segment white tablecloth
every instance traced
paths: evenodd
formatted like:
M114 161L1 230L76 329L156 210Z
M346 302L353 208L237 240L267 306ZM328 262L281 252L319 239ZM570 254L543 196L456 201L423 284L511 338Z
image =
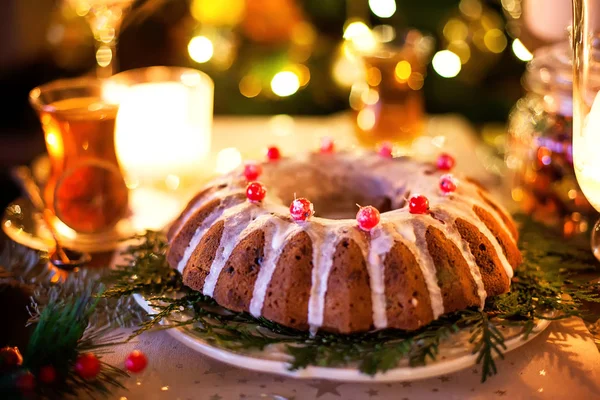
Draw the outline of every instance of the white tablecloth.
M173 399L216 400L286 400L334 400L391 399L397 400L500 399L562 399L577 400L600 399L600 355L587 329L581 320L572 319L561 322L554 322L535 339L512 352L507 353L505 359L496 361L500 373L481 384L481 365L445 376L418 381L398 383L346 383L311 380L303 380L259 373L234 367L211 359L191 350L171 337L167 331L145 333L131 343L117 347L115 353L106 356L106 361L121 366L127 354L134 349L141 349L149 357L149 364L146 370L126 381L127 390L115 392L114 399L145 400Z

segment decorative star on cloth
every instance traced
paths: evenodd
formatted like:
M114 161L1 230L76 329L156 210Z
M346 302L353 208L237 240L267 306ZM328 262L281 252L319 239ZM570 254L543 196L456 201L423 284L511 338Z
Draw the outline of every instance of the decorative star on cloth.
M326 394L331 394L339 397L340 393L336 389L343 384L335 382L327 381L316 381L318 382L308 385L317 389L316 398L318 398Z

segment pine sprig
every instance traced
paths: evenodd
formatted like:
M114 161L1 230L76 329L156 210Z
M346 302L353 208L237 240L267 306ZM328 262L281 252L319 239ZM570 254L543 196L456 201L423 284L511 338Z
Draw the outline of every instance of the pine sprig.
M100 372L94 380L83 379L75 372L74 367L77 358L80 354L93 351L98 356L109 352L111 347L124 342L122 337L109 334L111 328L95 329L90 326L90 319L99 300L90 290L76 298L60 299L52 299L39 314L32 317L35 327L24 353L23 364L20 368L3 377L0 381L0 393L11 398L19 398L20 394L15 386L15 377L28 372L36 376L43 367L52 366L56 372L57 380L53 384L47 385L39 382L35 387L37 394L46 398L63 398L67 396L75 396L85 391L92 397L110 394L113 387L124 388L122 380L129 375L122 370L102 362Z
M506 348L505 339L498 325L518 326L525 338L534 331L539 319L558 319L582 315L581 304L585 301L598 301L599 285L577 281L574 272L593 270L598 265L589 250L568 244L547 233L547 228L523 219L521 234L524 263L516 273L509 293L488 300L484 310L465 310L447 315L416 331L387 330L349 335L319 333L313 336L246 313L235 313L219 307L213 299L188 289L183 285L181 275L169 267L165 257L166 239L154 231L139 239L140 243L128 249L129 262L110 275L115 284L102 295L109 297L118 297L133 293L139 293L150 299L157 312L141 325L134 335L159 327L163 329L193 324L196 335L218 347L232 351L261 350L268 346L277 346L290 356L289 368L293 370L313 365L334 367L353 365L366 374L373 375L396 367L404 361L411 367L437 361L440 345L462 331L470 332L469 340L478 363L482 365L482 382L497 373L496 357L502 357Z
M506 349L504 337L496 325L490 319L486 312L477 312L466 318L471 321L472 328L470 329L471 335L469 342L474 344L473 354L477 354L477 364L482 364L482 370L481 381L484 382L490 377L497 373L497 368L494 357L504 358L503 353Z
M160 232L149 231L144 235L134 238L137 244L129 246L123 254L126 264L118 266L103 279L109 286L103 296L107 298L120 298L136 293L151 294L157 296L183 289L183 285L180 274L169 266L166 260L167 243Z

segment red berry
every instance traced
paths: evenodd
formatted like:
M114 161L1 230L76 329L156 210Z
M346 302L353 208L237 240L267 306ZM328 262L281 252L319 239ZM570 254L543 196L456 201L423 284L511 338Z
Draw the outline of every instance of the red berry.
M455 191L457 187L457 180L450 174L445 174L440 177L440 179L439 186L442 192L446 194L450 193Z
M429 202L426 196L420 195L412 195L409 200L409 209L410 213L415 214L424 214L428 212L429 208Z
M455 159L450 155L446 153L443 153L438 156L437 161L437 168L440 170L446 171L450 170L454 167L455 163Z
M263 200L266 194L266 190L263 186L263 185L258 182L250 182L247 186L246 191L247 199L253 202L259 202Z
M138 373L145 369L147 365L147 358L144 353L138 350L134 350L134 351L130 353L127 357L125 361L125 366L127 370L133 373Z
M46 384L50 384L54 382L56 380L57 374L55 368L51 365L48 365L41 367L38 373L38 379L42 382Z
M305 221L309 219L314 213L314 209L313 205L310 201L305 198L298 198L293 201L290 206L290 213L294 221Z
M255 181L262 173L262 166L259 164L252 162L250 162L245 164L244 171L244 175L248 181Z
M92 379L96 377L100 371L101 366L98 358L94 354L90 353L85 353L78 356L75 365L75 371L81 378L86 379Z
M19 347L10 347L8 346L1 349L0 350L0 372L2 372L1 370L10 369L22 365L23 361L23 358L18 348Z
M328 137L323 137L321 140L320 152L323 153L333 153L334 149L334 142L332 138Z
M277 147L273 146L267 148L267 159L270 161L275 161L280 159L281 158L281 154L279 149Z
M393 146L390 142L385 142L380 145L380 146L378 150L379 155L380 155L387 158L392 158Z
M35 386L35 378L31 372L27 371L19 375L16 379L15 383L17 388L22 392L31 392L34 390Z
M379 223L380 219L380 213L375 207L371 206L364 207L360 207L360 208L356 216L357 221L359 226L362 230L369 231L375 227Z

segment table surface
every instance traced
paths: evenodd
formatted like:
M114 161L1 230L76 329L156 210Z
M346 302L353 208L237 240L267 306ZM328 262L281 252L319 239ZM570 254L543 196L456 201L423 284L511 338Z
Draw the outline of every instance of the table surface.
M401 383L347 383L313 380L302 380L254 372L222 363L195 352L178 342L166 331L146 332L131 342L116 347L114 353L104 356L107 362L119 366L127 353L134 349L141 349L149 357L149 366L144 372L125 381L126 390L119 390L110 396L116 399L196 399L205 400L256 399L290 400L295 399L345 399L349 400L370 399L487 399L494 398L529 399L600 399L600 354L589 331L580 319L573 318L565 321L553 322L544 332L527 344L505 355L505 359L498 361L499 373L484 383L480 382L481 372L478 366L437 378ZM213 134L214 154L226 147L238 147L244 156L255 154L266 145L274 143L285 149L313 148L319 137L326 134L337 139L338 145L353 146L352 126L345 114L324 118L291 118L284 116L265 118L240 118L216 119ZM440 116L431 119L419 149L422 154L450 151L458 158L458 169L466 171L500 191L504 190L506 181L499 178L497 161L478 141L471 127L460 117ZM117 328L117 332L126 335L131 331Z

